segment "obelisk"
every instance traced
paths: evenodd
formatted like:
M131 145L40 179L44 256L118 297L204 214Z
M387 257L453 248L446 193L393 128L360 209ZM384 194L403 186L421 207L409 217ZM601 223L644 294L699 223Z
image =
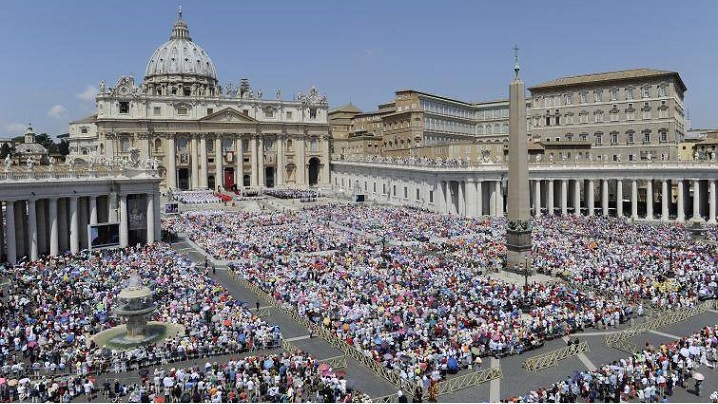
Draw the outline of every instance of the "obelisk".
M519 76L520 67L518 61L518 48L514 45L515 59L515 77L509 87L509 143L508 184L508 219L506 239L507 251L506 270L527 274L530 272L530 263L528 257L531 247L531 226L530 221L528 157L525 85Z

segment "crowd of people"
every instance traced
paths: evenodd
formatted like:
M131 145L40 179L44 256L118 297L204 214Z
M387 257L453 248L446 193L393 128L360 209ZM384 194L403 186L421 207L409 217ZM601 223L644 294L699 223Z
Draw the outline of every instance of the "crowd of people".
M309 189L287 188L268 188L263 191L264 194L273 197L280 199L290 199L311 200L315 200L322 195L321 191Z
M221 203L222 201L214 192L210 190L206 190L180 191L173 191L173 197L178 201L187 204L204 204Z
M523 395L507 398L504 402L522 402L526 403L545 402L578 402L579 398L586 402L626 402L637 399L641 402L655 403L662 402L672 395L676 387L690 387L693 394L701 395L702 374L697 371L702 366L715 368L718 357L716 349L718 345L718 326L707 326L698 332L674 342L655 347L647 343L643 349L630 357L602 365L594 371L575 371L572 375L545 388L541 388Z
M541 345L546 340L591 327L612 327L643 311L644 300L666 307L694 304L700 298L710 298L715 287L716 252L685 241L687 230L678 226L643 226L608 218L546 217L534 222L534 248L531 265L540 272L559 274L567 281L544 284L534 282L524 287L483 276L488 272L501 268L505 260L505 219L470 219L421 212L410 208L327 205L303 209L295 214L247 214L237 217L228 214L184 216L170 224L187 233L218 258L234 260L231 266L237 275L257 285L313 321L330 329L337 337L407 378L444 376L450 371L473 367L482 356L516 354ZM668 278L668 257L672 242L675 277ZM309 241L318 236L340 241L330 245ZM408 240L435 241L412 246L399 245ZM216 242L214 233L239 235ZM329 249L328 254L304 254ZM365 233L373 237L360 238L355 233ZM241 234L243 228L251 227L251 231Z
M232 296L209 276L209 268L198 265L162 243L149 246L91 252L88 256L62 256L2 267L3 279L9 281L3 291L6 296L0 306L0 353L2 377L7 379L72 374L84 377L99 372L118 372L163 363L207 356L242 352L253 349L277 347L280 343L281 335L278 327L269 324L250 312L244 303ZM91 336L125 321L112 314L118 303L117 294L125 287L131 274L136 274L152 291L157 310L148 319L183 325L185 332L159 343L124 351L98 347Z

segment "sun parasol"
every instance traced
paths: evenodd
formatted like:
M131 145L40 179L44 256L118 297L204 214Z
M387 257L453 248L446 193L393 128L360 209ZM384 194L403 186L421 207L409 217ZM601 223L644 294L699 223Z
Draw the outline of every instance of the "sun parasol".
M697 372L693 372L693 373L692 377L697 381L703 381L705 380L705 376L701 373Z

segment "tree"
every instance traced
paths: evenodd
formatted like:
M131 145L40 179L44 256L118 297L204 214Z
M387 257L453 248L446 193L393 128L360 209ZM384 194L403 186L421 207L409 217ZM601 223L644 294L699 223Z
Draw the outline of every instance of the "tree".
M11 155L14 151L14 147L10 146L10 144L8 143L3 143L2 147L0 147L0 159L4 159L7 155Z
M66 140L60 140L59 144L57 146L57 151L60 155L65 156L69 154L69 142Z

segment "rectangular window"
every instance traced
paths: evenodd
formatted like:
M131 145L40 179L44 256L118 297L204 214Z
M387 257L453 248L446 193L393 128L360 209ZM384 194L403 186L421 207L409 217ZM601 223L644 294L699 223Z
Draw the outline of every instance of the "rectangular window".
M570 94L566 94L565 97L565 105L572 105L572 95Z
M266 109L265 112L265 117L268 118L273 118L274 116L274 111L271 109Z
M153 114L157 116L157 115L161 115L161 107L157 106L156 105L153 109Z
M310 119L316 119L317 117L317 108L310 108L309 111L309 115Z
M191 88L189 87L185 87L184 86L183 91L184 96L190 96L191 94Z
M645 132L643 135L643 143L650 143L651 141L651 136L649 132Z
M660 135L660 142L665 143L669 142L668 141L667 132L661 132Z
M83 134L87 134L88 132L88 128L86 127L82 127L81 129L81 133Z
M125 137L124 137L120 139L120 150L123 152L128 152L130 148L131 144L131 140L129 138Z
M658 96L661 97L666 97L667 95L667 86L663 85L659 87L658 88Z
M377 189L376 184L374 181L373 186L373 192L376 193L376 187Z
M603 113L601 112L599 112L594 114L594 119L596 123L604 122L603 121Z
M545 107L547 107L547 108L552 106L552 98L549 96L545 98Z
M128 114L129 112L129 102L123 101L119 103L119 113L124 114Z
M396 185L393 185L392 189L394 197L395 196L397 195Z
M611 89L610 91L610 95L611 101L616 101L618 98L618 89Z
M286 114L286 119L291 120L292 118L292 111L287 111Z
M434 196L434 192L435 191L431 190L429 192L429 203L433 203L434 201L433 194Z
M580 123L588 123L588 115L586 114L581 114L580 117Z
M618 144L618 133L612 133L611 136L611 144L614 145Z
M178 107L177 110L178 115L187 115L188 111L186 107Z
M244 109L242 112L244 115L249 116L249 111L248 109Z
M587 103L587 93L583 92L581 93L580 94L580 103L583 104Z
M586 142L587 140L588 134L586 133L582 133L581 135L580 133L580 137L581 141Z
M603 142L602 133L597 133L595 136L595 144L598 145L602 145Z
M599 90L594 92L594 102L598 103L602 101L602 90Z
M634 138L634 134L633 132L629 132L628 134L627 132L627 144L633 144L635 142Z
M417 201L420 200L420 191L417 187L416 192L416 199Z
M407 199L408 197L408 187L404 187L404 198Z
M214 113L213 108L207 108L207 115L209 115L213 113L213 111Z
M649 98L650 96L650 87L647 86L642 88L642 97L645 98Z
M627 101L628 100L632 100L634 97L634 89L632 88L626 88L625 92Z

